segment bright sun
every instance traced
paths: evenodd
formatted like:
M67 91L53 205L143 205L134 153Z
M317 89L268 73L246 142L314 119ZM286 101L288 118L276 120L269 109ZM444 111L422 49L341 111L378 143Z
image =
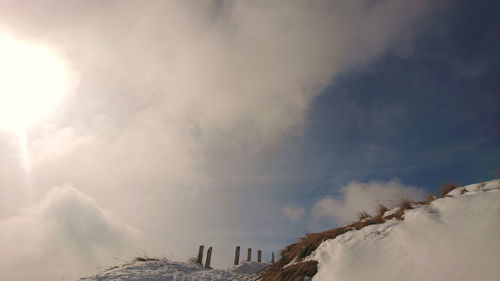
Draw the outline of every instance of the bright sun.
M7 35L0 34L0 129L18 133L26 130L27 127L41 121L49 115L58 105L67 91L69 79L65 64L57 55L46 48L15 39Z

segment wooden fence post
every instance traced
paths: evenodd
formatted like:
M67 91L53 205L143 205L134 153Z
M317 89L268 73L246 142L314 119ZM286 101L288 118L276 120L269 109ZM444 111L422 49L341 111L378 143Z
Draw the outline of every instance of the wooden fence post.
M250 248L248 248L247 262L251 261L251 255L252 249Z
M235 252L234 265L238 265L239 264L240 256L240 246L237 246Z
M273 253L272 251L272 256L271 263L274 263L275 261L274 251Z
M204 247L205 246L201 245L200 244L199 249L197 260L197 263L201 264L202 266L203 262L203 255Z
M209 248L207 252L207 256L205 266L206 269L210 269L211 267L210 268L211 257L212 251L212 247L209 247Z
M258 260L257 258L258 263L261 263L262 251L260 250L258 250Z

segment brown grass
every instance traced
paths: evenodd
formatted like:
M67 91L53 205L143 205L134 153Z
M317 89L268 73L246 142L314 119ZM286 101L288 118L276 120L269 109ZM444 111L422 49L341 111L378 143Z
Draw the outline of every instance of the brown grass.
M354 229L359 230L369 225L376 224L376 220L375 222L374 218L369 218L369 219L361 221L358 221L350 225L350 227L347 231ZM385 221L382 217L381 219L384 221ZM379 220L377 219L377 221L381 221Z
M389 209L385 206L381 204L379 204L377 208L376 213L377 215L375 216L383 216Z
M359 220L362 220L370 217L370 216L366 211L362 211L360 212L359 212L357 216L358 216Z
M271 281L303 281L305 277L313 277L317 272L317 266L318 262L314 260L310 260L305 262L301 262L290 266L284 269L278 270L273 269L274 265L263 271L260 276L262 280Z
M453 183L449 182L442 185L441 186L439 190L439 191L441 198L445 197L448 193L456 188L457 188Z
M156 261L160 261L160 259L158 258L151 258L146 256L144 257L137 257L132 260L135 262L139 262Z
M385 220L390 220L394 218L395 218L399 220L403 220L404 211L405 210L400 208L399 210L394 213L388 216L384 217Z
M319 233L309 233L304 237L300 238L298 242L287 246L280 253L280 259L275 263L264 271L261 275L262 280L267 281L277 281L302 280L306 276L313 276L317 270L317 261L300 262L306 257L310 255L320 244L326 240L333 239L338 236L352 230L359 230L369 225L382 223L386 221L382 214L372 217L363 211L358 215L360 220L346 226L333 229ZM297 264L283 268L286 265L294 260L298 260ZM312 274L313 275L303 275L306 274Z
M434 194L432 194L428 196L424 201L420 202L419 203L423 205L428 205L437 198L436 197Z
M195 255L194 257L190 257L187 261L189 262L187 263L196 264L202 264L198 262L198 259Z
M275 263L275 267L281 268L296 259L300 261L311 254L323 241L334 238L350 230L349 226L345 227L341 227L329 230L324 232L318 233L309 233L304 237L300 238L298 242L287 246L280 253L280 259Z
M317 271L317 261L311 260L303 263L303 259L308 256L321 245L320 244L326 240L333 239L340 235L352 230L358 230L370 225L383 223L394 218L401 220L404 219L405 210L413 209L413 205L428 205L437 198L432 194L423 201L416 202L405 199L400 201L398 210L392 214L384 217L384 215L389 209L381 204L378 207L375 216L371 216L365 211L358 213L359 220L346 226L336 228L319 233L307 233L305 237L300 238L298 242L286 246L280 253L280 259L275 263L263 271L260 275L263 281L301 281L306 277L311 277L315 275ZM441 198L457 187L452 184L447 184L440 188ZM283 268L296 259L296 264Z
M399 204L399 209L402 210L412 209L413 208L412 205L413 202L407 199L402 199Z
M378 215L372 218L373 224L380 224L386 221L386 219L382 216L384 215Z

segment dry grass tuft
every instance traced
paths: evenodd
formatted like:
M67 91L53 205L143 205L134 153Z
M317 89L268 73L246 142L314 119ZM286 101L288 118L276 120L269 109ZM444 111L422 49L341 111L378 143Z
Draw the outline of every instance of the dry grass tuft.
M362 220L370 217L370 216L366 211L362 211L360 212L359 212L357 216L358 216L359 220Z
M134 262L138 262L155 261L160 261L160 259L156 258L151 258L147 256L142 256L144 257L137 257L133 259Z
M195 264L202 264L198 262L198 259L195 255L194 257L190 257L187 261L188 263Z
M301 238L298 242L287 246L280 253L280 259L272 266L277 268L281 268L296 259L300 261L311 254L323 241L327 240L332 239L350 230L348 227L341 227L319 233L308 233L305 237Z
M382 216L384 215L378 215L372 218L373 224L380 224L386 221L386 219Z
M412 209L413 209L412 203L413 204L421 204L424 202L414 202L407 199L404 199L400 201L399 205L399 209L395 212L394 213L383 218L384 219L382 222L395 218L399 220L403 220L404 219L403 216L405 214L405 210Z
M454 184L450 182L451 183L446 183L442 185L441 186L439 190L439 191L441 198L445 197L448 193L456 188L457 188Z
M399 205L399 209L402 210L412 209L413 208L412 205L413 202L407 199L404 199L400 201Z
M403 220L404 210L405 209L397 209L399 210L394 213L392 213L392 214L385 217L384 218L385 221L390 220L394 218L398 219L399 220Z
M437 198L436 197L434 194L432 194L428 196L422 203L426 205L428 205Z
M359 230L369 225L382 223L387 220L382 215L378 215L374 217L369 216L366 212L362 211L359 215L360 220L346 226L333 229L319 233L309 233L304 237L299 239L297 243L291 244L284 248L280 253L281 258L275 263L264 271L261 275L262 280L267 281L277 281L300 280L307 276L313 276L317 270L317 261L300 262L306 257L310 255L320 244L326 240L333 239L338 236L352 230ZM282 268L294 260L299 261L295 265ZM300 273L292 273L296 271ZM313 274L311 275L304 275L306 274Z
M314 260L310 260L305 262L301 262L290 266L284 269L278 270L273 269L274 265L263 271L260 276L262 280L269 281L303 281L305 277L313 277L317 272L317 266L318 262Z
M385 206L383 204L379 204L376 211L377 216L383 216L389 209Z
M370 217L369 219L361 220L351 224L347 230L347 231L350 230L354 229L359 230L369 225L376 224L376 221L372 218Z
M311 277L315 275L317 271L317 261L311 260L304 262L303 260L319 247L320 244L326 240L333 239L340 235L352 230L358 230L370 225L383 223L388 220L395 218L400 220L404 219L405 210L412 209L414 204L427 205L437 198L432 194L423 201L416 202L405 199L400 201L398 210L392 214L385 217L383 216L389 209L381 204L378 206L376 215L372 217L365 211L358 213L359 220L346 226L336 228L319 233L307 233L305 237L300 238L298 242L286 246L280 253L280 259L272 265L264 270L260 275L261 281L302 281L306 277ZM452 184L447 184L439 190L442 198L450 191L457 187ZM298 262L293 265L283 268L294 260Z

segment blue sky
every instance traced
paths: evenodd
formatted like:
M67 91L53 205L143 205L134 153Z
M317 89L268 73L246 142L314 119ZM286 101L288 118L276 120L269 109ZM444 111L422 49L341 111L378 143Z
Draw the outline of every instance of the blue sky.
M334 167L331 172L325 171L324 178L332 180L337 175L349 170L353 179L388 179L396 177L407 183L422 186L431 191L441 184L450 181L460 184L467 184L497 177L500 164L500 97L499 93L500 85L499 73L500 43L497 34L500 27L499 3L460 1L445 11L441 12L430 28L415 41L411 56L407 58L388 56L378 59L359 72L336 79L313 103L309 116L309 125L305 138L297 140L313 150L306 152L314 155L313 159L324 158L328 167Z
M284 181L272 183L271 193L245 197L240 201L255 205L269 197L278 202L284 197L291 201L293 206L303 206L306 213L311 211L316 203L323 197L343 197L340 189L352 181L368 182L373 180L386 181L396 178L406 185L418 186L427 194L436 193L440 185L447 182L463 185L499 178L500 160L500 41L497 34L500 29L499 4L492 1L460 1L450 5L447 9L439 12L430 25L414 42L410 53L404 56L389 54L376 59L350 73L335 78L321 94L313 100L307 118L304 134L292 140L282 149L286 159L279 164L282 173L294 174ZM334 226L336 222L304 220L291 226L288 238L277 241L288 243L307 231L318 231ZM250 227L265 228L274 222L254 221ZM256 209L248 205L242 212ZM262 240L269 239L263 235Z

